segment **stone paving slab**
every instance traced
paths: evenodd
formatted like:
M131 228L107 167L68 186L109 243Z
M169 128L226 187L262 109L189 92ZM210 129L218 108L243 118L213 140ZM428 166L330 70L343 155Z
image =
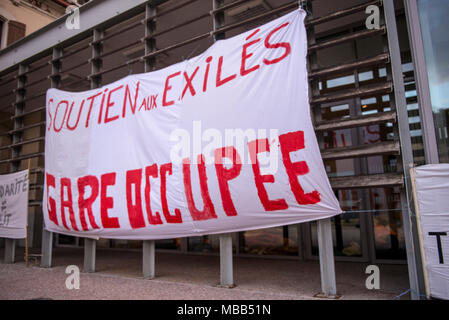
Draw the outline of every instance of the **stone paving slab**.
M250 299L261 300L317 299L313 296L320 291L319 261L302 261L282 259L252 258L234 258L234 276L237 287L232 289L221 288L217 287L219 279L219 256L156 252L156 280L146 280L142 279L142 256L140 250L97 249L96 273L80 273L80 290L67 290L65 283L67 276L65 270L68 265L77 265L82 272L83 262L83 248L55 248L52 268L44 269L36 265L24 266L22 248L17 248L18 262L11 264L3 264L3 250L0 250L0 299L35 299L40 298L63 299L171 299ZM365 286L366 277L365 270L367 263L336 262L337 292L342 295L341 299L392 299L409 289L407 265L380 265L380 290L368 290ZM410 295L404 295L401 299L408 299Z

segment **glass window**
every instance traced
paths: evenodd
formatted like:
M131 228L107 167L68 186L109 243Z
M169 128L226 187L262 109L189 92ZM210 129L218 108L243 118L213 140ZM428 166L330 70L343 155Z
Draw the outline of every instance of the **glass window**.
M260 255L298 255L297 225L291 225L289 226L285 226L266 229L262 229L247 231L240 233L240 237L239 241L241 253L246 253Z
M70 236L62 234L57 234L57 245L60 246L77 246L79 245L79 241L77 237Z
M219 236L217 235L205 235L207 236L189 237L188 240L188 250L192 252L219 252Z
M173 239L168 239L156 240L155 245L156 248L159 249L169 249L180 250L181 248L181 238L177 238Z
M447 18L449 15L449 1L445 0L418 0L419 11L423 42L428 74L433 113L440 160L440 162L449 162L449 139L447 134L449 122L449 96L447 93L449 90L449 34L447 30Z
M359 195L360 191L354 190L339 190L337 194L342 210L346 212L341 215L336 216L331 219L332 227L332 233L335 256L360 257L363 255L362 251L360 221L360 214L356 211L360 209L361 199ZM317 221L311 223L312 255L318 255Z
M404 234L402 219L402 214L400 208L400 194L398 188L376 188L370 190L371 208L376 211L372 215L375 240L375 251L377 259L406 259L406 254Z

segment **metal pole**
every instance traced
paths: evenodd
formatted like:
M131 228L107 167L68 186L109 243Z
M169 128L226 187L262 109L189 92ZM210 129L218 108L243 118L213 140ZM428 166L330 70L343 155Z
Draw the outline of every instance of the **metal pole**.
M228 234L223 234L219 236L220 246L220 285L224 287L234 287L233 274L233 262L232 239L232 234L230 233ZM213 12L213 30L214 32L221 27L224 26L224 11ZM213 0L213 11L218 9L224 4L224 0ZM214 41L220 40L225 38L225 33L216 33L214 36Z
M15 113L16 116L22 114L25 109L25 103L24 101L26 93L26 85L27 77L25 73L28 71L28 66L20 64L18 72L18 78L16 94ZM5 239L5 263L14 263L15 259L15 251L16 243L15 239ZM20 161L14 161L14 158L20 157L21 150L21 146L12 147L12 157L13 161L11 164L11 172L15 172L19 170L20 165ZM20 142L22 140L23 132L21 131L16 131L13 135L12 140L13 144ZM23 118L15 118L14 123L14 129L19 129L23 127Z
M84 241L84 272L95 272L96 252L96 240L94 239L85 238Z
M5 238L5 246L4 259L4 263L10 264L15 262L15 255L16 241L15 239Z
M102 60L99 56L102 54L103 44L101 40L103 36L103 31L98 29L94 29L93 32L92 57L91 61L91 73L94 74L102 70ZM84 272L95 272L96 256L96 240L94 239L84 238ZM101 85L101 75L96 75L98 76L94 76L90 79L91 83L91 89L99 88Z
M156 32L156 22L157 8L147 3L146 5L145 18L145 55L146 55L157 50L156 45L156 40L154 37L150 37ZM155 278L155 240L144 240L142 248L143 250L143 275L144 279L151 279ZM144 71L147 72L154 71L156 68L156 57L145 58Z
M155 277L155 241L153 240L144 240L143 243L143 275L144 279L154 279Z
M220 235L220 284L221 286L230 288L234 286L233 275L233 262L232 239L232 234L230 233Z
M322 294L326 297L332 298L336 296L336 283L335 276L334 255L332 238L331 221L330 219L326 219L317 221L318 228L317 233L319 249L320 270L321 280ZM308 69L309 73L315 70L319 69L318 64L318 58L315 51L308 56ZM313 7L311 2L307 1L299 1L299 6L308 12L307 21L313 20ZM309 92L311 97L315 96L319 96L320 92L319 87L319 82L317 79L313 79L309 84ZM307 28L307 36L309 46L316 44L315 27L312 25ZM321 105L318 104L312 107L313 115L314 119L317 123L322 120L321 109ZM317 132L317 138L320 148L324 148L324 137L322 132Z
M46 268L51 267L52 263L53 234L53 233L46 230L43 223L42 238L42 243L41 250L42 254L41 263L41 267ZM50 79L51 81L51 88L56 88L60 87L61 79L61 60L59 59L62 55L62 48L53 48L52 59L51 66L52 64L52 71Z
M53 233L48 231L44 228L43 227L42 234L42 245L41 249L42 253L41 264L39 265L43 268L50 268L52 264L52 253Z
M438 164L439 160L438 149L435 130L428 76L422 35L419 18L417 0L408 0L404 2L407 20L409 39L414 66L415 80L417 92L419 110L421 121L421 125L426 163L429 164Z
M28 231L28 213L27 215L26 229L25 248L25 257L26 267L28 267L29 263L29 250ZM28 169L27 178L29 182L30 180L30 176L31 158L29 158L28 161ZM28 196L29 194L29 188L28 190Z
M417 229L416 217L414 213L413 197L412 192L410 174L410 168L414 163L411 141L408 114L402 69L402 65L397 30L396 15L393 1L385 0L383 2L391 62L391 71L394 87L394 95L392 100L395 104L398 120L398 126L401 148L402 161L405 183L405 190L401 190L402 216L403 214L404 232L406 246L410 286L412 299L419 299L425 291L422 265L420 257L419 244Z
M318 238L319 252L320 266L321 282L322 294L326 297L332 298L337 296L336 287L336 281L335 272L334 257L332 236L331 223L330 219L318 220Z

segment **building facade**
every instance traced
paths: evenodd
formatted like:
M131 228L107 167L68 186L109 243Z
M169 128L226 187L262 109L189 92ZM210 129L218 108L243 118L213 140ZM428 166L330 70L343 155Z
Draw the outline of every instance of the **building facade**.
M344 213L332 219L332 237L336 260L378 263L409 263L411 287L420 289L422 278L415 220L411 197L409 167L428 163L447 162L449 155L448 132L448 102L444 92L449 82L447 77L449 40L444 28L444 18L449 11L449 3L444 0L417 0L385 1L347 0L341 1L233 0L134 1L96 0L79 7L79 28L69 29L66 25L67 15L0 51L0 174L26 169L29 158L32 168L29 211L29 237L31 246L40 247L42 238L42 201L44 176L45 104L46 90L51 87L69 91L83 91L110 83L130 74L160 69L201 53L216 40L244 32L301 6L309 13L306 23L309 41L309 78L313 119L326 170ZM281 257L291 259L318 259L317 223L312 223L233 233L233 250L236 255ZM156 249L200 254L219 254L219 235L156 241ZM99 239L96 246L110 248L142 248L142 241ZM82 246L84 239L52 234L55 246Z

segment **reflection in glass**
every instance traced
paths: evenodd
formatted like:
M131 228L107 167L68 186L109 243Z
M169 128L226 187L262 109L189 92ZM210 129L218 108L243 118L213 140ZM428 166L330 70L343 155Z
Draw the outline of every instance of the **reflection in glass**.
M400 204L400 194L398 188L376 188L370 190L370 194L372 209L376 211L372 215L375 240L375 250L377 259L405 259L406 257L403 225L401 217Z
M178 238L174 239L168 239L156 240L155 245L156 248L159 249L169 249L180 250L181 246L181 238Z
M189 237L188 240L188 250L192 252L219 252L219 236L217 235L205 235L207 236Z
M445 0L419 0L418 3L423 42L428 74L432 106L439 154L440 158L440 162L449 162L449 139L448 135L449 115L449 96L447 93L449 90L449 36L447 24L447 18L449 15L449 1Z
M359 198L358 191L354 190L339 190L337 194L342 210L346 212L331 219L332 227L332 233L335 256L362 257L361 241L360 218L360 213L356 212L359 208L361 202ZM317 222L311 222L312 255L318 255Z
M244 253L260 255L298 255L297 226L295 225L291 225L289 226L285 226L266 229L262 229L247 231L240 233L240 237L239 241L240 245L240 252Z

